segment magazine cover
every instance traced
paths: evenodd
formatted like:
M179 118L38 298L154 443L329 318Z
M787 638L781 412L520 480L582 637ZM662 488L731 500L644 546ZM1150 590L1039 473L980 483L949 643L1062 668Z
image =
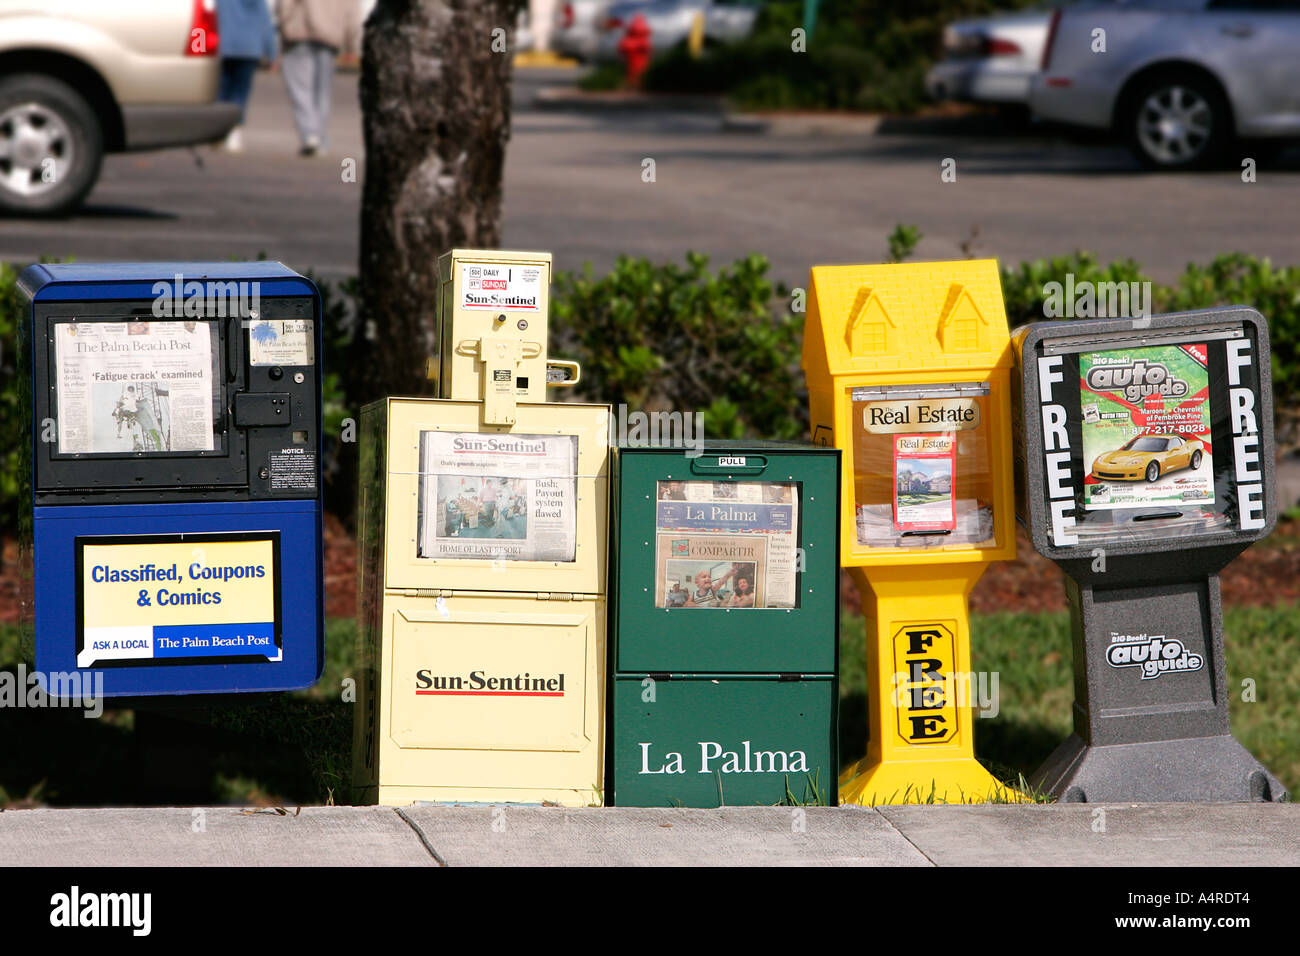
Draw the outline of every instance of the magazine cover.
M924 434L898 434L894 439L893 499L894 527L900 531L953 531L956 527L954 488L956 437L950 433L928 433Z
M1088 471L1084 483L1084 507L1090 510L1213 504L1214 496L1206 345L1192 344L1083 353L1080 357L1081 422L1084 464Z

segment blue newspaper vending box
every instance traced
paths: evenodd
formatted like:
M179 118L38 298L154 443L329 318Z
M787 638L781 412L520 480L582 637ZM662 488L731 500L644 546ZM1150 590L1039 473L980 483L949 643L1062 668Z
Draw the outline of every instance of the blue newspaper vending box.
M30 440L24 448L31 487L36 667L45 690L59 697L61 687L100 686L107 697L275 691L306 687L318 680L323 662L320 299L314 283L276 262L32 265L19 278L30 304L20 348Z

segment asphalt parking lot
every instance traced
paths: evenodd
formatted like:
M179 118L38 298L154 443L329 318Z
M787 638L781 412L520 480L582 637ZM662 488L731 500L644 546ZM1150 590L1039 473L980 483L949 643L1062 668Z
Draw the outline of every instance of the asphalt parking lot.
M1221 252L1238 250L1300 264L1300 234L1292 221L1300 196L1300 154L1293 150L1271 163L1260 160L1256 182L1247 183L1233 170L1174 176L1146 174L1117 145L1087 142L1011 124L962 120L885 121L874 134L801 135L725 131L716 113L538 109L533 99L540 88L573 83L572 71L532 70L517 73L514 134L507 160L504 245L553 251L558 268L607 267L619 252L679 261L687 249L708 253L716 264L758 251L773 259L773 276L799 286L813 263L880 261L895 223L916 224L925 235L916 258L956 258L968 252L1015 261L1087 248L1105 259L1134 257L1158 280L1170 280L1190 261L1204 262ZM206 148L110 157L85 210L68 220L0 220L0 258L21 264L50 255L89 261L116 259L226 259L266 255L331 277L355 273L362 176L345 182L345 161L364 162L355 73L336 76L333 148L329 157L300 160L280 76L258 77L243 154L231 155ZM956 182L940 181L943 160L955 160ZM642 181L646 159L654 159L655 182Z

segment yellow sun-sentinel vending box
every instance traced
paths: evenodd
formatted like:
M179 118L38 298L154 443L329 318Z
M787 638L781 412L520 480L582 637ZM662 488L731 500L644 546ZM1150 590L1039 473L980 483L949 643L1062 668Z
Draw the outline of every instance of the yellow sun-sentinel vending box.
M858 586L866 619L869 720L868 754L841 774L839 796L843 803L966 802L1016 798L973 758L973 725L976 709L993 710L995 685L971 672L968 600L970 590L990 562L1015 557L1010 378L1013 362L997 264L992 259L960 262L813 267L802 360L809 383L813 441L842 449L841 560Z
M572 806L599 804L602 798L607 552L608 406L571 403L516 403L516 392L531 391L536 369L516 362L520 349L492 347L501 338L538 344L542 382L548 365L544 341L530 338L545 327L545 285L541 288L541 316L528 319L515 307L535 301L509 284L485 325L468 325L443 296L442 341L474 358L439 378L439 393L471 394L473 399L391 397L362 409L359 517L359 675L353 763L358 802L404 805L420 802L546 802ZM459 297L465 276L454 268L446 281ZM490 385L509 375L513 382L489 401ZM494 253L465 253L487 269ZM520 254L500 253L511 270ZM552 385L577 381L567 374L551 380Z
M442 255L438 262L438 304L435 337L438 353L427 362L428 377L435 382L437 397L484 402L484 421L496 424L511 424L516 403L545 403L547 387L573 385L577 380L577 363L547 359L549 285L552 262L550 253L455 249Z

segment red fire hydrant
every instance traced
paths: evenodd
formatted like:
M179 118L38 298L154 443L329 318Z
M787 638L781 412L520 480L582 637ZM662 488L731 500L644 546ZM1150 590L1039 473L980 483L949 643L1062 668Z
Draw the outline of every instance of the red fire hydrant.
M643 15L638 13L634 16L618 46L619 53L626 60L626 83L632 88L639 88L642 75L648 67L651 57L651 29Z

